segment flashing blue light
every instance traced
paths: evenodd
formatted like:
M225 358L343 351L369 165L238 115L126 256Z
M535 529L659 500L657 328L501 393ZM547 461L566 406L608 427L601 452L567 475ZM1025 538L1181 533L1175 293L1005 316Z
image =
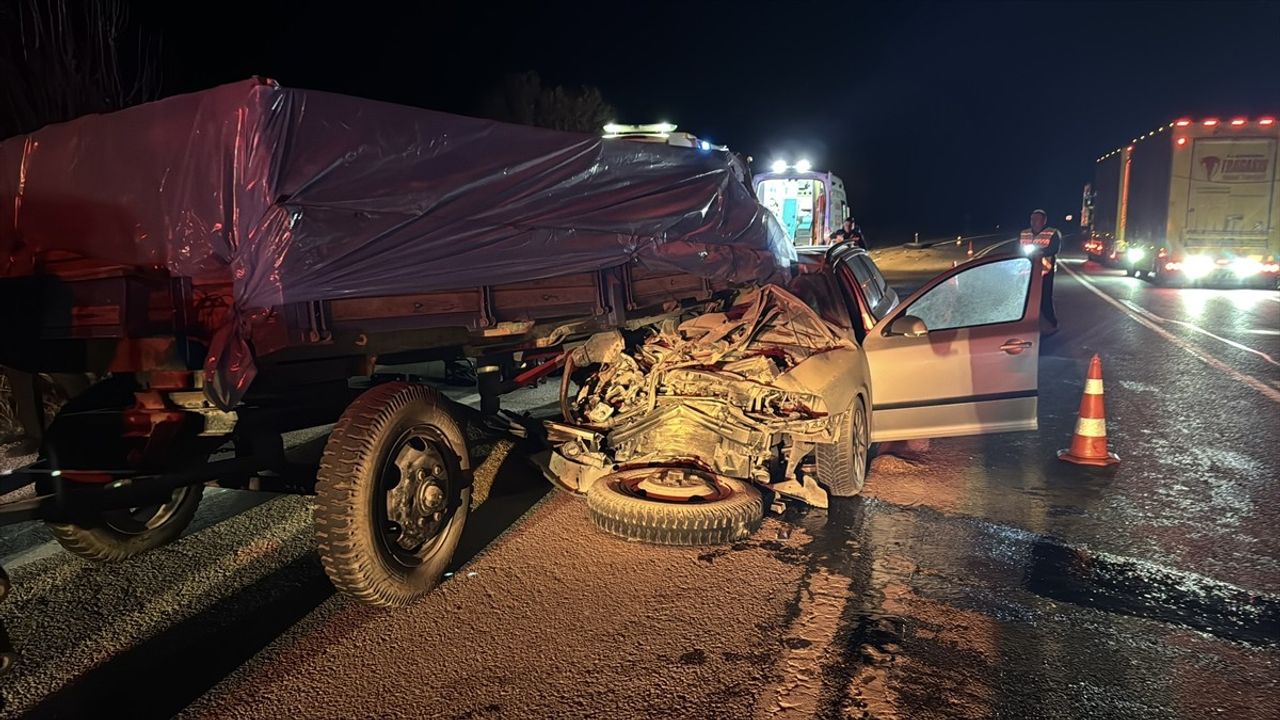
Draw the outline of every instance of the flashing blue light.
M704 151L708 151L712 149L712 144L704 140L699 142L700 149Z

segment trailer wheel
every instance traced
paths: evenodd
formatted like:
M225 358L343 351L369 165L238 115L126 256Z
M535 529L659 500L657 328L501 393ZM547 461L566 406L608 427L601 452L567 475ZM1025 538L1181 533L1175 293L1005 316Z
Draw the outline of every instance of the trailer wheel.
M869 450L869 430L864 402L858 397L851 412L841 424L839 442L828 445L818 445L815 450L816 470L818 482L827 488L831 495L838 497L850 497L858 495L862 490L865 483Z
M682 468L640 468L625 470L597 480L587 491L587 503L593 522L602 530L624 538L659 544L690 546L728 543L746 538L763 519L763 502L760 492L750 483L730 478L716 477L695 469Z
M160 504L119 510L104 511L91 526L57 523L46 523L50 532L65 549L83 558L98 562L119 562L167 544L178 538L194 518L203 493L204 485L192 485L175 490L168 501Z
M393 381L362 393L344 412L326 444L318 474L315 522L318 551L327 574L337 588L372 606L399 606L411 603L433 589L453 557L467 517L470 502L469 463L464 435L434 390L415 384Z

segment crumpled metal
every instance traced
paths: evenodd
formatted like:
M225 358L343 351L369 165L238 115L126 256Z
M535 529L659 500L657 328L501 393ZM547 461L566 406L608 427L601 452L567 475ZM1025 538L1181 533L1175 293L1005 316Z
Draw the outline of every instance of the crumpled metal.
M561 432L562 467L574 466L578 485L590 483L614 466L686 464L741 479L769 482L777 443L784 438L794 446L836 442L837 425L847 412L853 391L838 384L849 379L850 364L860 351L855 344L788 291L774 284L743 291L733 306L722 312L703 313L678 323L668 320L652 328L649 336L630 350L620 351L617 333L610 333L588 343L593 349L580 354L599 363L570 406L567 422L593 433L587 436ZM794 478L795 462L787 462L786 474ZM602 438L586 444L581 437Z

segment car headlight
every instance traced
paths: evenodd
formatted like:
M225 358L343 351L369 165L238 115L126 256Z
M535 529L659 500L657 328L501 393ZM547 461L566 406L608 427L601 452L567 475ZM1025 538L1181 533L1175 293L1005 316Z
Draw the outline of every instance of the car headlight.
M1185 258L1182 262L1182 267L1185 274L1190 278L1196 278L1203 277L1211 273L1215 268L1215 263L1212 257L1204 255L1192 255Z
M1263 264L1256 260L1248 258L1238 258L1231 265L1233 272L1239 277L1248 277L1259 273L1263 271Z
M1130 248L1126 254L1127 260L1131 263L1136 263L1142 260L1146 254L1143 248Z

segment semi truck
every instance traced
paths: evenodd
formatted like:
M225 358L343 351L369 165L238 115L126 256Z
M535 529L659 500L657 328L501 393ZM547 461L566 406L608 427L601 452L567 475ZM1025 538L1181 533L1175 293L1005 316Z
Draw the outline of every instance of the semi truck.
M1208 284L1276 288L1280 270L1280 190L1276 169L1280 130L1275 117L1212 119L1180 119L1141 136L1097 159L1095 179L1086 189L1082 214L1089 226L1085 249L1092 260L1124 268L1128 274L1164 285Z

